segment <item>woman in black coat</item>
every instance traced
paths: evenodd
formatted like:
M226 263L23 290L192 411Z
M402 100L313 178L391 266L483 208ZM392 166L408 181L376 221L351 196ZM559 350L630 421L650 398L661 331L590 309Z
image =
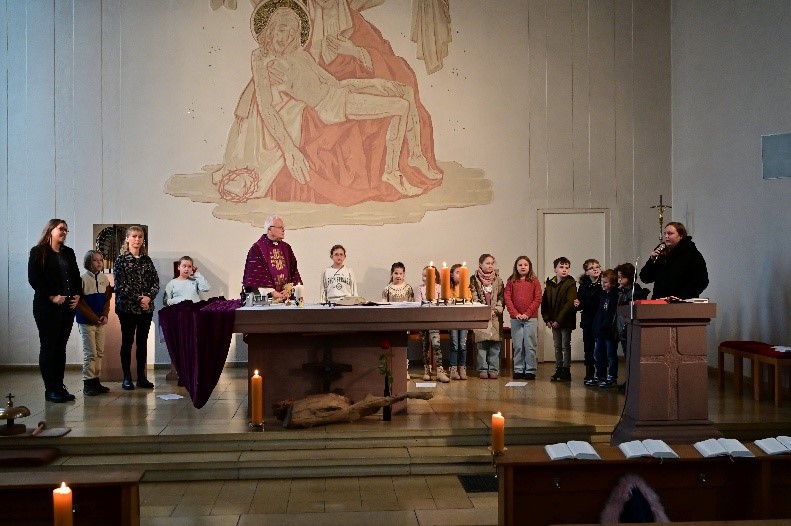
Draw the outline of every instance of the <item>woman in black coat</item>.
M678 222L670 222L665 227L663 233L663 241L652 253L649 259L640 271L640 279L645 283L654 283L653 294L654 299L670 297L672 296L681 299L698 298L708 285L709 281L705 259L696 247L683 224Z
M64 244L68 233L67 223L60 219L51 219L46 226L38 243L31 248L28 264L28 281L34 290L33 307L33 314L38 329L40 342L39 365L45 388L45 400L57 403L72 401L76 398L68 392L64 384L64 375L66 360L66 346L74 323L75 311L81 289L81 280L74 251Z

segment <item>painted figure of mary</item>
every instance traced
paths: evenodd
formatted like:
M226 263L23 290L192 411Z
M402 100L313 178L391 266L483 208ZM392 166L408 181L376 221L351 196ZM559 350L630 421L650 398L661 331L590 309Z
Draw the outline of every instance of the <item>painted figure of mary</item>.
M406 131L397 149L392 147L392 117L384 112L381 117L360 119L350 115L329 121L321 116L321 109L292 97L297 90L274 89L276 85L299 80L270 67L267 80L262 78L262 68L253 68L253 77L241 95L230 132L223 165L213 175L213 181L226 199L240 201L265 196L278 201L326 203L349 206L366 201L391 201L422 194L441 184L442 175L434 154L431 117L420 101L417 83L413 70L403 59L397 56L378 30L357 11L380 1L342 0L311 0L307 10L296 0L264 0L254 9L250 27L260 45L265 23L275 7L287 4L303 19L300 43L321 68L342 84L359 83L364 79L380 79L405 88L399 90L399 95L407 93L409 113L404 119ZM272 114L259 108L257 89L273 89L270 100L290 139L304 157L309 173L305 176L296 175L289 168L289 159L268 131L266 121ZM394 152L397 158L388 160L388 152ZM312 32L304 30L312 24Z

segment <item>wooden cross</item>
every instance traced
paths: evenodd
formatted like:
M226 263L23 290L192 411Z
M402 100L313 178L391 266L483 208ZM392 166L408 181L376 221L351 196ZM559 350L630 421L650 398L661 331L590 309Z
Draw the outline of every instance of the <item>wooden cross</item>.
M326 339L324 344L323 355L321 362L303 364L301 369L316 372L322 377L322 392L326 393L330 392L330 387L332 382L341 378L343 372L352 372L352 366L348 364L335 363L332 358L332 344L330 339Z
M663 238L664 216L664 210L673 208L672 206L663 204L663 195L660 194L660 200L658 205L651 206L650 208L654 209L658 209L659 217L659 239L661 242Z

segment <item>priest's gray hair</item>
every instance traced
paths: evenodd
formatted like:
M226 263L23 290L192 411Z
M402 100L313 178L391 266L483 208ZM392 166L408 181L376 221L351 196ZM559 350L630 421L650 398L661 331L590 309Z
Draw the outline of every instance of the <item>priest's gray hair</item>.
M267 233L269 229L274 223L278 218L282 220L281 216L273 215L268 217L267 218L264 223L264 229Z

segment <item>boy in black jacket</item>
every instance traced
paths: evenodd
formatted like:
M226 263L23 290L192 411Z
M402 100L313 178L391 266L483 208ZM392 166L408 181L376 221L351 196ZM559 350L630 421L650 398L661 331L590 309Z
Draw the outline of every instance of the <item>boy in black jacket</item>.
M616 313L618 300L617 276L615 271L608 269L602 273L601 282L603 290L593 324L593 329L596 340L594 355L596 364L595 378L585 384L589 386L608 387L616 386L618 371L617 344L618 339Z

